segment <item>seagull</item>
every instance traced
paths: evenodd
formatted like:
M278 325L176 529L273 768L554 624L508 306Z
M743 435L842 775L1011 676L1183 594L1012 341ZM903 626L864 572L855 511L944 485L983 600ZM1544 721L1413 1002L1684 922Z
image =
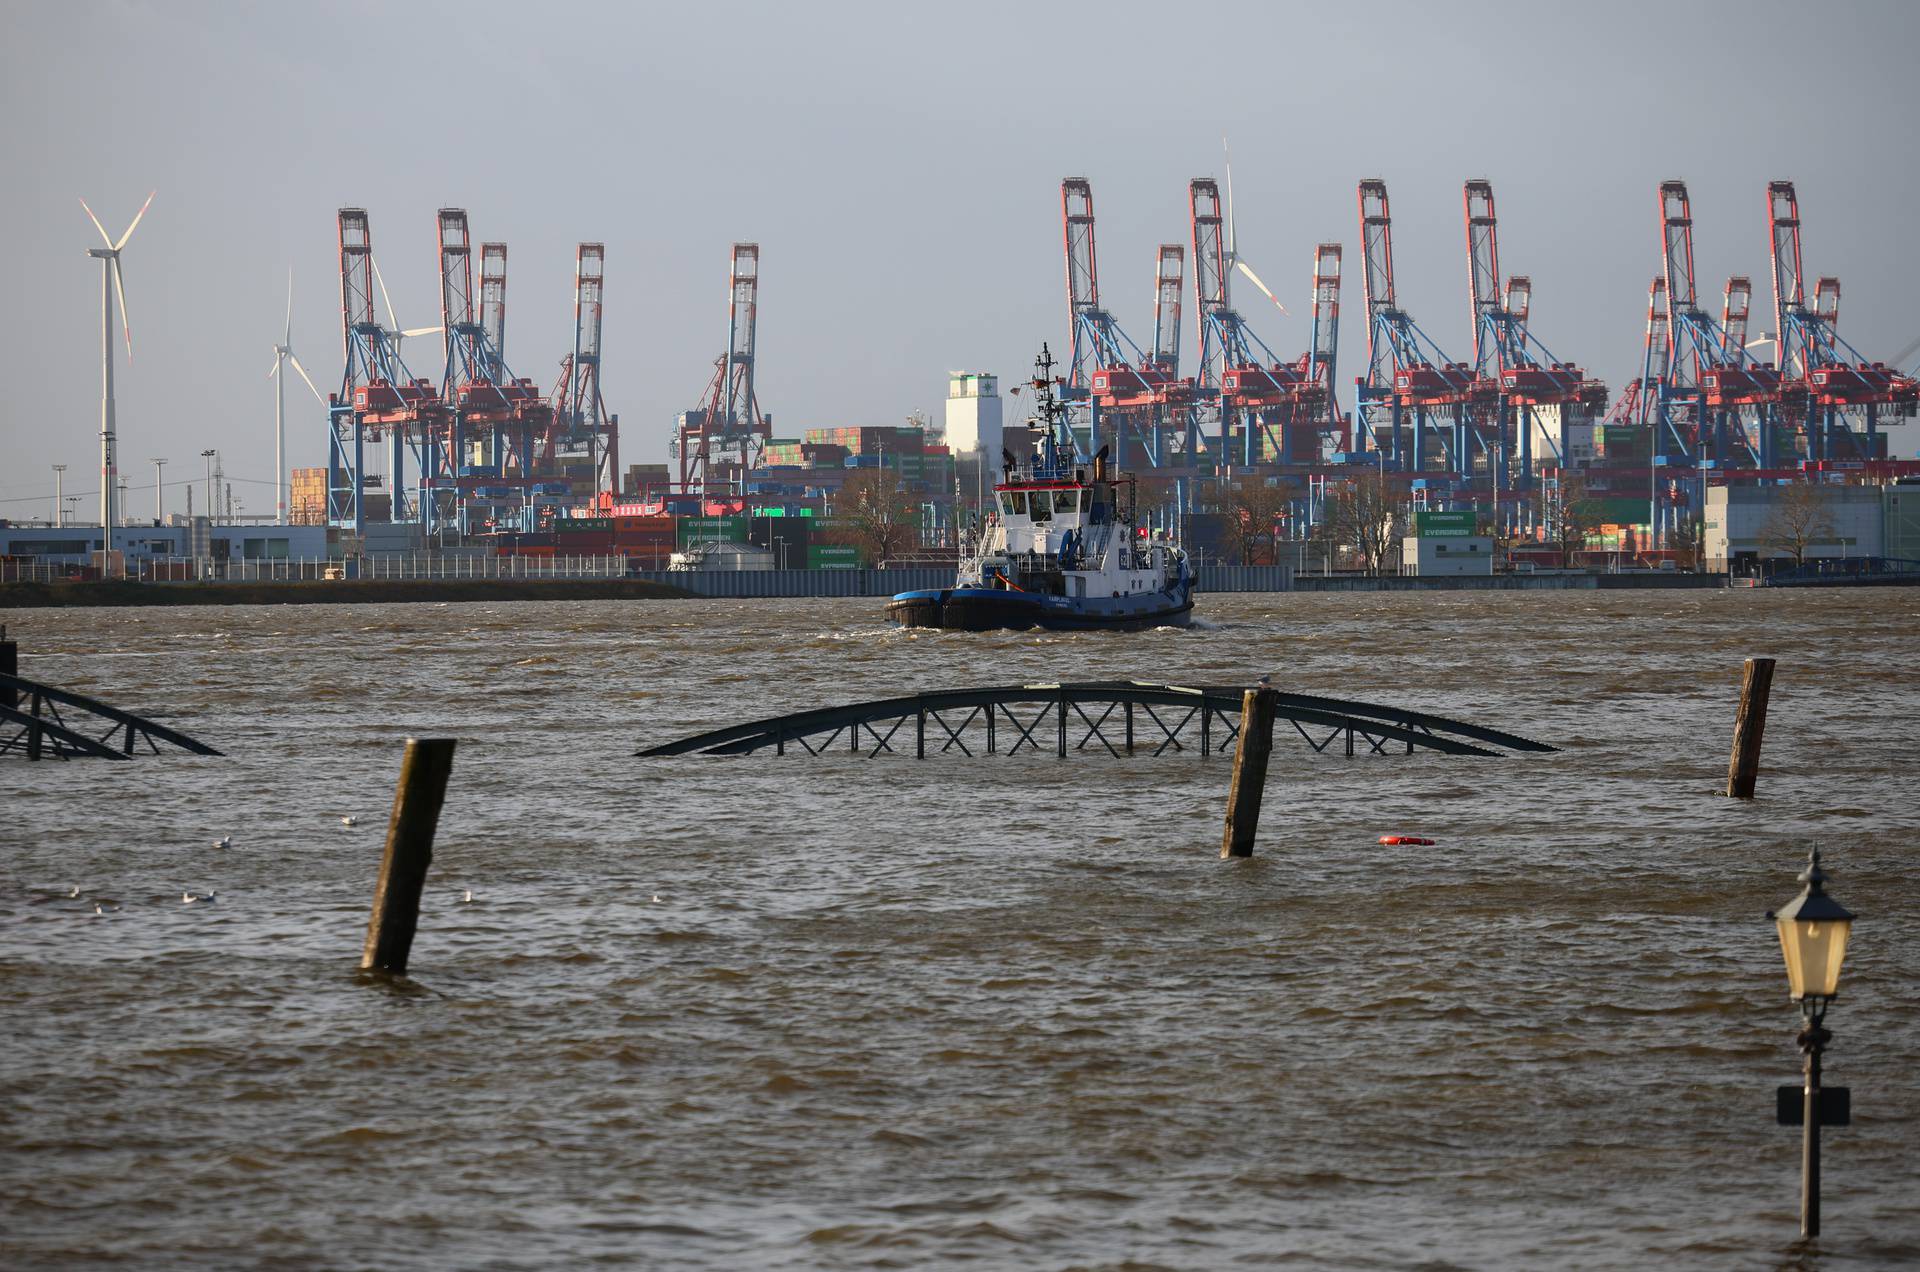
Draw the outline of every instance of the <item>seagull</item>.
M94 912L97 915L104 915L106 912L104 908L98 903L96 904Z
M350 816L341 816L340 821L343 826L350 827L357 825L357 817Z
M80 896L81 890L76 884L69 893L69 898L77 898Z
M472 890L470 889L466 889L463 898L463 903L470 903L474 900Z
M230 834L212 842L212 846L217 849L226 849L231 847L232 840Z
M658 894L653 894L651 899L652 903L658 904L663 902L662 901Z
M211 891L203 895L190 892L183 892L181 900L185 905L202 901L211 903L217 900L217 892Z

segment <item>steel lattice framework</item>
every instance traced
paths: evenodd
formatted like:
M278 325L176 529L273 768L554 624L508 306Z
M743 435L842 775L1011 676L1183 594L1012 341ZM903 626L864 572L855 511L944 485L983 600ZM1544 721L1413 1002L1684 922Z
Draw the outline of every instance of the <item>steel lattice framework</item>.
M760 408L755 388L755 360L759 247L753 243L734 243L729 278L729 332L726 352L715 361L715 371L699 406L682 414L672 448L678 459L680 489L709 494L717 476L723 484L757 466L772 427Z
M1466 472L1470 463L1468 404L1474 389L1473 368L1450 359L1418 326L1399 302L1394 282L1390 202L1384 180L1370 179L1359 182L1358 199L1364 266L1363 293L1367 315L1368 366L1357 386L1356 414L1363 443L1378 456L1382 464L1418 473L1427 467L1429 419L1437 410L1450 420L1451 429L1436 433L1445 452L1443 468ZM1414 419L1411 438L1405 436L1405 416L1410 411Z
M1490 181L1469 179L1462 188L1469 270L1469 298L1474 334L1474 384L1469 408L1492 439L1489 467L1496 490L1506 487L1510 458L1518 453L1518 484L1524 491L1532 486L1536 458L1533 445L1536 434L1553 446L1551 434L1537 427L1536 412L1545 407L1557 413L1564 426L1600 412L1606 406L1606 390L1575 365L1558 359L1530 329L1531 282L1529 276L1511 276L1501 292L1496 205ZM1555 453L1553 460L1564 465L1568 457Z
M414 377L400 357L394 336L375 319L372 242L366 209L342 208L337 215L343 326L343 367L341 391L329 398L329 431L327 513L329 524L362 532L366 522L366 492L377 479L366 472L367 443L388 444L389 520L406 522L417 514L407 476L409 455L415 471L425 475L425 441L442 427L444 410L438 387L429 380Z
M552 396L552 425L541 441L541 464L549 468L565 456L582 456L591 467L596 495L610 496L618 493L618 417L607 411L601 389L602 340L605 248L601 242L582 242L576 249L574 334L572 352L563 359L561 377Z
M1878 430L1883 418L1913 415L1917 393L1915 381L1883 363L1868 360L1842 338L1837 331L1840 296L1840 280L1826 276L1817 281L1813 307L1806 304L1801 245L1801 218L1794 183L1774 181L1768 185L1767 198L1780 384L1780 415L1788 426L1803 434L1807 460L1882 458Z

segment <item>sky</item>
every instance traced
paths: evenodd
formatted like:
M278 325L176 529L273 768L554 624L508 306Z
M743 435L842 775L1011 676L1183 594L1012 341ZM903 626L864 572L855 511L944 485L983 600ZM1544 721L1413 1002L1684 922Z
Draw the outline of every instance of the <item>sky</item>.
M509 244L507 362L549 388L572 341L573 250L581 239L607 244L603 395L620 418L622 462L663 462L674 415L699 402L727 338L726 277L732 241L761 244L758 392L776 433L940 415L950 370L1024 374L1041 342L1067 339L1058 182L1070 174L1092 180L1103 299L1134 340L1150 344L1153 249L1188 239L1187 180L1223 174L1222 137L1230 139L1241 255L1289 306L1288 316L1242 285L1235 305L1282 357L1304 350L1313 245L1346 244L1341 394L1365 358L1355 186L1364 177L1389 182L1400 302L1454 358L1471 356L1461 182L1484 176L1495 184L1503 271L1533 277L1533 329L1556 354L1616 386L1637 373L1648 282L1660 268L1656 185L1679 176L1692 190L1699 289L1712 309L1730 272L1755 279L1755 332L1772 327L1764 188L1772 178L1798 182L1807 274L1843 278L1842 335L1880 359L1920 338L1912 123L1920 117L1920 5L1889 3L1172 4L920 3L198 3L193 0L8 0L0 9L0 230L8 285L0 310L0 517L46 517L58 462L70 496L98 489L100 276L83 196L114 235L158 191L123 260L135 360L115 355L121 466L136 514L151 515L154 456L168 457L168 512L215 447L247 513L272 506L273 358L293 271L292 347L325 391L342 372L336 209L367 207L375 250L402 326L439 323L434 216L442 205L468 209L474 238ZM325 462L325 414L297 380L289 385L288 464ZM440 377L434 338L407 345L415 373Z

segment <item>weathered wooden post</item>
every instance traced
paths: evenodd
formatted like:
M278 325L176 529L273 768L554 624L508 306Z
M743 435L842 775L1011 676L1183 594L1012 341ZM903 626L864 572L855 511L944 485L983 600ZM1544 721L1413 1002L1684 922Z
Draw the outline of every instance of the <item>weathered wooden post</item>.
M455 739L408 739L405 751L360 968L404 975L417 926L419 905L432 853L432 846L453 760Z
M1251 857L1257 829L1269 758L1272 747L1272 732L1277 695L1272 689L1249 689L1244 694L1221 851L1221 858Z
M1753 798L1775 662L1773 658L1749 658L1745 662L1741 694L1728 775L1727 796L1737 798Z
M18 676L18 655L17 642L7 638L5 625L0 624L0 675L11 676ZM15 708L18 704L18 691L10 685L0 686L0 706Z

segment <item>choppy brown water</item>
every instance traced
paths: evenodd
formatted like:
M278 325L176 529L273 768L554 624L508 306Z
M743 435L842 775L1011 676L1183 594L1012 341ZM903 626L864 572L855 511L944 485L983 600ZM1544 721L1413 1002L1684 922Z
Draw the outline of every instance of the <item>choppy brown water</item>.
M23 673L163 714L231 758L0 766L0 1258L10 1266L541 1267L624 1261L691 1268L1073 1267L1634 1268L1867 1267L1920 1260L1920 944L1914 862L1920 592L1212 597L1200 631L1058 637L889 632L869 601L695 602L60 611L0 613L25 645ZM744 717L925 687L1072 677L1242 683L1263 669L1288 687L1474 717L1566 746L1559 756L1483 760L1322 756L1281 744L1257 858L1216 860L1227 765L1190 759L632 759L633 747ZM1787 900L1806 840L1822 843L1858 923L1828 1080L1853 1086L1856 1124L1827 1136L1826 1229L1817 1254L1796 1252L1797 1132L1772 1125L1772 1086L1796 1079L1795 1022L1766 908ZM462 739L408 988L361 983L354 972L402 738L412 731ZM1759 801L1719 799L1741 657L1780 657ZM1438 848L1380 848L1386 831L1430 835Z

